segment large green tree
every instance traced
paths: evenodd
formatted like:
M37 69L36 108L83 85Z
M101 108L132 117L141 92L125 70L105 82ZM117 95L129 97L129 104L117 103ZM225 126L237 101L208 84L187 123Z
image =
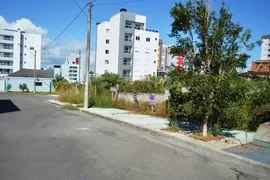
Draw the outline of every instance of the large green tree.
M170 49L170 53L176 56L181 55L185 57L185 63L186 71L175 70L169 74L169 80L173 91L182 95L181 91L184 86L187 90L183 100L182 109L183 114L188 113L193 113L197 114L198 119L203 125L203 136L207 135L209 124L217 121L223 104L230 92L224 89L231 86L234 87L231 82L233 78L237 77L237 68L245 68L249 55L246 53L252 49L260 42L250 43L251 33L249 29L245 30L240 24L232 21L232 14L223 2L218 12L211 10L211 0L190 0L185 4L181 3L176 3L174 8L172 8L170 13L173 19L172 28L170 36L176 39L176 45Z

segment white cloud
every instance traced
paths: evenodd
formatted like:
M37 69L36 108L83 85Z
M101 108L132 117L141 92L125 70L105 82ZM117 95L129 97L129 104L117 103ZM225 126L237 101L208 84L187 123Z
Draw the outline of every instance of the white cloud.
M20 18L22 19L17 20L14 22L7 22L3 16L0 16L0 27L4 27L6 29L13 29L15 30L20 29L27 32L27 33L31 33L44 35L48 34L48 30L39 26L34 25L31 21L25 18Z
M68 43L59 44L59 42L56 42L46 48L46 49L42 50L42 55L41 62L42 67L52 66L56 64L60 64L64 63L66 57L75 58L79 56L78 54L79 48L81 51L82 63L86 63L85 62L86 51L85 53L86 45L86 40L74 40L76 39L72 40ZM49 31L45 28L38 26L31 22L31 20L24 18L19 19L14 22L7 22L3 16L0 16L0 28L10 29L14 29L15 30L19 28L24 31L29 32L27 33L41 34L42 36L42 47L46 46L47 45L52 41L49 37ZM93 70L95 58L95 50L91 50L90 63L91 70Z

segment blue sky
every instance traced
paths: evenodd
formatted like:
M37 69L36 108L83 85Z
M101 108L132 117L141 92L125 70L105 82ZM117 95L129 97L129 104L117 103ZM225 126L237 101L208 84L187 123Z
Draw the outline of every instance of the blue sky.
M67 25L77 14L80 10L72 0L16 0L5 0L0 7L0 15L9 23L13 23L23 18L30 20L33 24L46 30L47 41L54 39ZM111 15L116 13L123 7L130 11L147 16L147 24L148 28L159 30L161 39L165 40L169 44L173 44L175 43L174 39L170 39L168 35L170 32L170 24L172 23L172 19L169 14L170 9L176 1L174 0L165 0L161 1L153 0L142 0L141 2L123 3L129 0L99 0L94 3L93 12L91 49L93 54L95 48L96 26L96 22L101 22L109 19ZM269 9L270 1L268 0L224 0L233 14L233 20L240 22L244 28L250 28L252 31L252 40L259 40L263 34L270 34L270 25L269 21L270 13ZM84 14L82 14L63 35L54 43L48 49L43 52L44 64L46 65L59 63L63 62L65 56L70 55L71 50L74 57L77 52L77 48L85 49L86 27L86 18ZM249 61L260 59L260 47L258 47L249 54L253 55ZM221 0L213 0L213 8L216 9L221 4ZM83 7L89 0L76 0ZM114 3L119 3L114 5L100 5L103 4L112 4Z

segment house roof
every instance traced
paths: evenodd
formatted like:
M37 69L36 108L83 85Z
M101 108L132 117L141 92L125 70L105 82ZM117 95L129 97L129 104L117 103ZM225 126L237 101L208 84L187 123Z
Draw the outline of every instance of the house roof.
M22 69L18 71L10 74L9 73L8 77L34 77L34 69ZM54 71L50 70L36 70L36 78L54 78Z

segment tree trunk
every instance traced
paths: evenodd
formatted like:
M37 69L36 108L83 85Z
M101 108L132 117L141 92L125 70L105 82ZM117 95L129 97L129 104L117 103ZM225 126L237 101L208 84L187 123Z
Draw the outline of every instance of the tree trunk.
M203 136L206 137L208 132L208 123L207 118L209 117L205 117L205 120L203 126Z

